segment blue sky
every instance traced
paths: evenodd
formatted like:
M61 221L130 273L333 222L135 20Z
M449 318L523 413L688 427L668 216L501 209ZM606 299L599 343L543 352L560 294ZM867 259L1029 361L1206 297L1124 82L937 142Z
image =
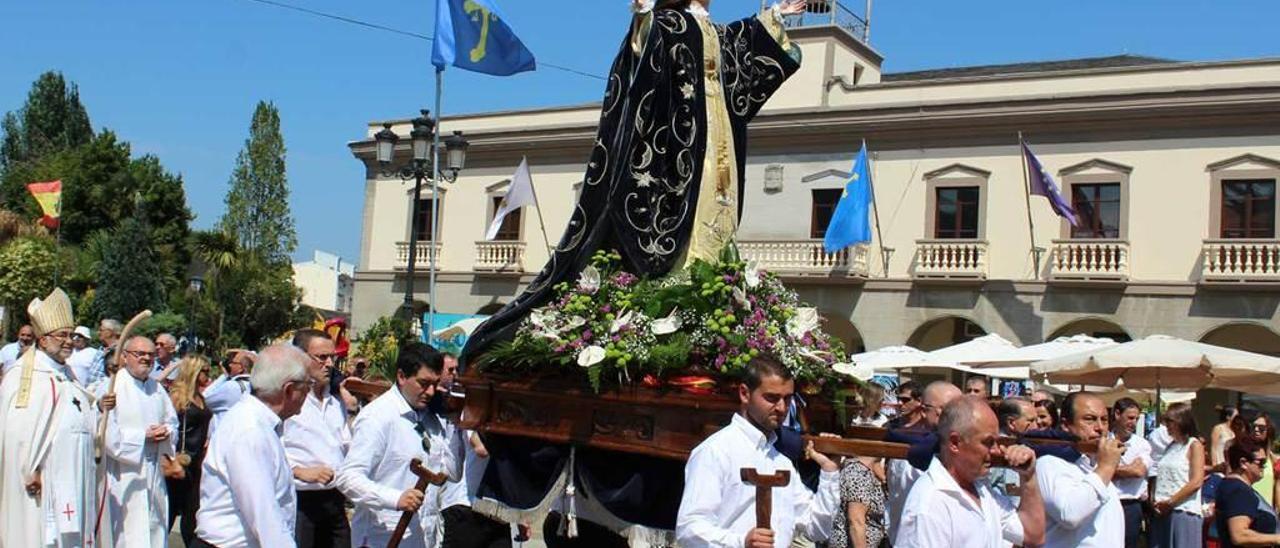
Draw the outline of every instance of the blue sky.
M434 102L428 42L243 0L126 0L120 1L0 0L0 111L19 109L33 80L44 70L59 70L78 84L95 128L109 127L133 144L135 154L156 153L169 170L183 174L197 227L209 227L222 213L227 181L257 100L273 100L280 109L288 153L291 202L299 233L298 257L308 257L314 248L337 252L350 260L358 259L363 170L346 149L346 142L361 137L368 120L408 116ZM972 65L1099 56L1129 53L1185 60L1212 60L1280 56L1280 47L1272 38L1280 4L1272 0L1115 0L1036 1L876 0L871 42L885 57L886 72ZM575 2L500 0L505 17L542 61L604 75L629 20L625 0L582 0ZM453 71L446 74L445 113L512 109L596 101L603 89L602 81L543 67L537 72L504 79ZM433 0L357 2L330 0L286 0L306 7L423 34L432 34ZM736 18L760 6L755 0L715 0L711 9L718 19ZM861 13L863 1L848 3Z

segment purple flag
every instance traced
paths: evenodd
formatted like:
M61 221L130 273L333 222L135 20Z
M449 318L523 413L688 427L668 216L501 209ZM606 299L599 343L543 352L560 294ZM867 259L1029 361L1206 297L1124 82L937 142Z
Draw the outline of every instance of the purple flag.
M1045 197L1049 202L1055 213L1064 218L1073 226L1078 226L1077 214L1071 206L1069 202L1065 200L1050 174L1046 171L1040 162L1023 141L1022 148L1028 172L1030 190L1030 194Z

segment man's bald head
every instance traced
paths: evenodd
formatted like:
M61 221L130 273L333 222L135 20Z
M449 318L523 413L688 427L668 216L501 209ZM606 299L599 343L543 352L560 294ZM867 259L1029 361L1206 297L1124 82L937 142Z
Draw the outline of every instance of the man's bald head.
M937 427L943 409L954 400L962 396L961 390L955 385L945 381L935 381L927 386L922 397L922 407L924 411L924 420L929 427Z
M943 409L938 426L938 435L941 443L940 460L961 486L972 486L977 479L987 473L993 451L999 451L995 444L998 428L997 417L983 397L964 396L955 399Z

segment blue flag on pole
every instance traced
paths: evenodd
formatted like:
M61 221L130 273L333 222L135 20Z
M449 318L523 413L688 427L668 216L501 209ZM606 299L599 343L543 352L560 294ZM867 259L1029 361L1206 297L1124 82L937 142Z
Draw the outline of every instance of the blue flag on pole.
M433 47L432 62L440 71L449 65L468 70L498 76L505 76L536 69L536 61L534 57L500 15L494 0L437 0L436 26Z
M857 243L865 243L871 241L870 210L872 203L872 185L865 141L854 163L850 180L847 184L825 232L824 245L826 253L835 253Z
M1024 141L1022 147L1027 167L1029 190L1029 194L1046 197L1055 213L1064 218L1073 226L1078 226L1077 214L1071 206L1064 198L1060 192L1059 188L1050 175L1031 151Z

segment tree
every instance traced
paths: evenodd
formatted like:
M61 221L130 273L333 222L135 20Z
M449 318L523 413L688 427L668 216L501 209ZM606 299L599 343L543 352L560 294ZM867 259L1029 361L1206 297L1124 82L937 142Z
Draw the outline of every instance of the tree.
M272 103L260 101L255 110L250 127L250 134L236 160L236 165L230 180L230 189L225 199L227 209L218 226L235 237L241 248L273 264L286 264L297 245L295 230L288 203L289 193L287 185L284 141L280 131L280 120L278 111Z
M130 218L115 229L99 264L98 274L99 282L93 301L96 311L104 317L129 318L146 308L161 312L165 304L163 277L152 245L149 227L140 219Z
M0 247L0 265L5 265L0 270L0 304L10 310L15 321L9 322L12 327L26 322L26 306L33 298L46 296L54 285L54 278L58 263L58 258L53 241L46 237L32 237L23 236L14 239Z
M50 71L43 74L34 82L24 105L16 115L6 115L2 124L4 131L3 142L0 146L0 170L19 163L36 160L49 153L74 148L87 142L94 134L87 112L80 100L77 86L73 83L68 84L60 72Z

